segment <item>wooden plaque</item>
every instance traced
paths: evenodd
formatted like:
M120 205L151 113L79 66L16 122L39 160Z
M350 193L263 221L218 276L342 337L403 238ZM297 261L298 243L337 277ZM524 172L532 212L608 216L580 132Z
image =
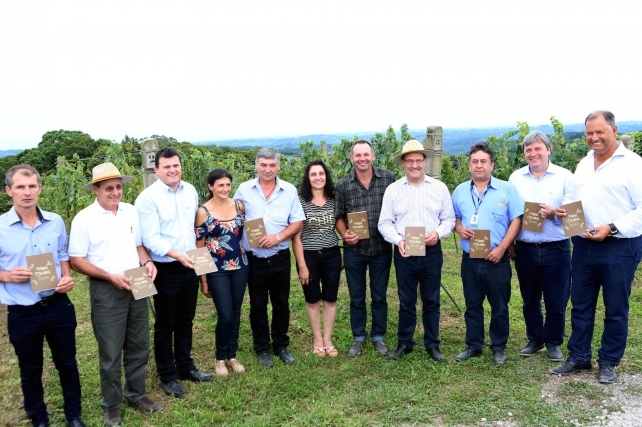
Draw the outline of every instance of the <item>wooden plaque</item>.
M191 258L194 263L194 268L196 275L201 275L209 273L218 271L214 261L210 252L206 247L203 247L188 251L187 250L187 255Z
M543 231L543 225L544 219L540 214L540 204L535 202L525 202L524 209L524 213L522 221L522 230L530 231L540 233Z
M266 231L264 223L263 218L258 218L253 220L245 221L244 225L247 235L248 241L250 248L258 248L260 239L266 235Z
M366 211L350 213L349 212L347 216L348 220L348 228L351 233L358 235L360 240L369 238L368 216Z
M157 290L153 282L149 276L146 267L139 267L127 270L123 273L130 279L130 288L136 301L137 300L157 294Z
M474 230L474 237L470 239L470 258L486 258L490 252L490 230Z
M425 235L425 227L412 227L410 226L405 228L405 246L406 254L412 256L425 256L426 252Z
M570 237L585 233L587 229L587 227L583 207L581 201L576 201L559 207L566 210L567 216L561 219L564 229L565 236Z
M29 256L26 257L27 264L32 273L30 280L32 291L35 293L46 290L53 289L57 286L58 278L53 256L54 255L50 252L42 254Z

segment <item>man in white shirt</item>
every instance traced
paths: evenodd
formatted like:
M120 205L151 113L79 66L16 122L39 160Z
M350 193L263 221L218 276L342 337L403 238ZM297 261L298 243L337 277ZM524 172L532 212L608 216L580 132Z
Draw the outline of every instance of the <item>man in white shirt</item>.
M165 393L179 398L184 396L185 391L176 379L187 379L195 382L212 381L212 376L197 369L191 356L192 342L192 326L195 315L198 292L200 288L198 277L193 268L193 262L186 252L195 248L196 236L194 230L194 220L199 204L198 194L193 186L181 179L182 173L180 156L176 150L170 147L165 147L158 150L155 159L155 170L158 180L142 192L135 202L139 217L143 244L148 250L158 272L155 284L158 292L154 297L154 304L157 317L154 326L154 348L156 365L162 388Z
M121 407L123 392L121 381L121 367L124 363L125 377L125 396L129 405L142 410L153 412L162 410L161 406L147 397L145 393L146 369L149 357L149 327L147 298L135 300L130 287L130 279L124 275L125 271L143 265L153 281L156 275L156 268L142 243L138 215L133 205L122 202L123 184L132 180L132 176L122 176L113 163L104 163L93 168L92 181L82 188L96 194L95 202L78 213L72 221L69 248L71 268L89 277L89 285L92 327L98 344L101 390L103 396L104 424L109 427L122 424Z
M625 350L628 331L629 296L636 269L642 256L642 158L628 149L616 139L617 127L613 114L608 111L596 111L588 115L585 121L586 141L591 150L578 164L570 189L563 202L582 201L587 227L586 232L573 238L571 302L573 307L571 313L572 334L568 342L569 357L564 365L550 370L552 374L566 375L576 372L588 372L592 370L592 358L591 343L593 334L597 301L601 287L605 309L604 329L597 360L599 367L597 378L600 383L612 383L617 379L615 368L620 362ZM557 218L566 217L565 209L556 208Z
M429 356L436 361L444 361L444 356L439 350L440 289L443 258L440 239L451 234L455 224L455 215L449 191L445 184L426 175L424 171L427 158L432 157L433 152L425 149L421 143L416 140L410 140L403 146L402 153L394 159L395 163L403 165L405 176L388 186L384 193L378 228L385 240L395 245L394 258L399 299L398 347L388 355L388 361L399 358L413 350L414 342L413 337L417 323L416 308L418 282L423 306L422 317L424 332L424 346ZM406 249L406 227L424 227L425 256L410 256Z

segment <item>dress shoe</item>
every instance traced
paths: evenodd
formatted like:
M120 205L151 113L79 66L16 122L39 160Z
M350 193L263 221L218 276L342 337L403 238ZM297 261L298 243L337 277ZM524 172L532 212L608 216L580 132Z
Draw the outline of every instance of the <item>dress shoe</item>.
M604 365L599 365L599 370L597 376L597 378L600 383L613 383L617 377L614 366Z
M564 361L564 356L559 346L550 346L552 347L548 347L548 357L549 361L554 362L560 362Z
M295 360L293 356L287 349L288 348L283 348L277 352L278 357L285 363L288 364L294 364Z
M498 350L500 349L496 350L493 350L493 354L492 359L493 363L498 364L502 364L506 363L507 357L504 350Z
M445 356L441 353L439 347L435 347L426 350L429 356L435 361L440 362L445 360Z
M363 350L364 342L360 341L354 341L348 353L349 358L350 357L355 357L360 354L361 354Z
M263 365L267 367L272 367L274 364L271 355L266 351L257 354L258 362Z
M212 375L202 372L197 369L193 369L186 373L179 373L178 378L181 380L189 380L195 382L211 382L213 378Z
M544 350L545 346L541 341L536 341L530 340L527 345L520 351L519 356L528 357L534 356L537 352L542 351Z
M168 395L172 395L177 398L181 398L185 395L185 391L179 383L175 380L171 380L167 382L161 382L161 387L164 392Z
M67 421L66 424L67 427L87 427L85 423L80 419L78 419L71 421ZM44 424L47 425L49 424Z
M476 350L469 347L462 352L456 356L455 355L455 360L460 361L465 361L473 357L477 357L481 356L482 352L481 350Z
M104 414L104 426L119 426L122 424L122 420L120 407L114 407L106 410Z
M592 366L590 363L582 364L578 364L571 361L567 360L564 364L555 368L550 369L549 372L553 374L561 375L562 376L569 375L576 372L589 372L592 370Z
M134 402L128 400L128 405L133 408L148 412L157 412L162 410L163 408L161 405L154 401L153 401L146 396L142 397L144 398L138 400Z
M399 344L395 350L389 354L388 355L387 360L391 361L399 358L413 351L413 349L408 347L404 344Z
M381 341L373 341L373 344L374 348L379 355L384 356L388 354L388 349L383 340L379 340Z

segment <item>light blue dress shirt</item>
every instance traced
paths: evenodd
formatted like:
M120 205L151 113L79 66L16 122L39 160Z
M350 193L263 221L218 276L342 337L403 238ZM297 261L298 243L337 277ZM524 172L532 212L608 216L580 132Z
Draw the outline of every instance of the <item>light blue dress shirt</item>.
M9 271L16 267L27 267L26 256L35 255L52 252L59 281L61 277L61 262L69 261L69 256L67 251L68 239L64 222L59 215L37 208L40 219L32 228L24 224L17 215L14 207L0 217L0 270ZM30 280L20 283L12 283L0 282L0 304L29 306L38 302L44 297L53 295L55 289L34 293L31 289Z
M196 235L194 229L194 223L199 201L197 192L191 184L181 180L176 192L159 180L141 192L135 202L139 217L143 244L149 251L151 258L157 262L172 262L176 260L166 255L172 248L179 253L184 253L195 248Z
M478 194L471 179L459 185L452 194L452 199L456 218L460 219L463 226L471 229L490 230L491 243L490 250L494 249L505 236L511 221L523 214L524 202L513 185L508 182L491 177L489 184L481 202L477 201ZM461 239L460 246L468 254L470 250L470 240ZM478 219L478 224L471 224L471 218L477 211Z
M509 178L509 182L514 185L520 195L525 201L548 205L556 208L563 204L564 197L570 186L574 175L566 169L549 162L548 168L543 176L538 179L534 177L531 173L528 165L521 168L513 172ZM556 217L552 220L547 218L543 222L543 229L541 233L525 230L521 230L517 237L518 240L530 243L552 242L566 239L562 223Z
M247 221L255 219L262 218L266 229L266 234L276 234L284 230L291 223L305 220L306 218L295 187L289 183L276 178L276 187L272 196L267 201L259 184L259 177L240 184L233 198L241 201L244 205ZM282 239L277 246L270 248L249 248L247 237L247 227L243 233L243 243L245 248L253 253L256 257L263 258L269 257L284 249L289 247L290 239Z

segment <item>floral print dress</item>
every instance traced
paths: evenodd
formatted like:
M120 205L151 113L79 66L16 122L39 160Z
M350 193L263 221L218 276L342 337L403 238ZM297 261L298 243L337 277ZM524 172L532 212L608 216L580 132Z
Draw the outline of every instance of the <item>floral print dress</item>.
M248 266L248 261L246 253L242 243L242 235L245 219L245 213L240 207L237 201L235 201L237 214L233 219L227 220L223 220L217 219L211 216L207 208L204 205L200 207L207 213L207 217L203 224L195 228L196 240L205 239L205 247L209 250L216 265L219 270L237 270Z

